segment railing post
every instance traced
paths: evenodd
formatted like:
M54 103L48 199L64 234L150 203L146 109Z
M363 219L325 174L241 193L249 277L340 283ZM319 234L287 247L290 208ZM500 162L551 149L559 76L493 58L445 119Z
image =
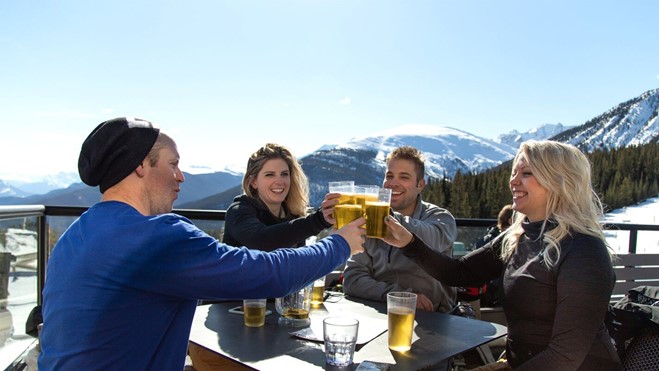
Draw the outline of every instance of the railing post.
M635 254L636 252L637 239L638 229L630 229L629 244L629 253L631 254Z
M45 275L47 258L48 238L48 232L47 215L43 214L38 217L38 228L39 230L37 242L37 261L38 259L37 268L37 305L42 305L42 292L45 282Z

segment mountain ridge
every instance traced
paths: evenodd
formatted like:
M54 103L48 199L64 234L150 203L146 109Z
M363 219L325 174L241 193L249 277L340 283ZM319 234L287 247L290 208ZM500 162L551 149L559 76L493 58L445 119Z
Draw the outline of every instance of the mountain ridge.
M427 156L426 167L427 176L436 178L451 177L457 172L480 172L499 165L512 158L521 142L530 139L552 139L573 144L587 152L602 148L615 148L659 141L659 89L653 89L610 109L579 126L565 126L561 123L543 125L524 133L513 130L494 139L483 138L465 131L445 126L410 124L386 130L370 136L351 139L340 145L323 145L317 150L299 159L310 182L310 206L317 205L325 194L327 182L337 180L353 180L358 184L381 184L384 170L385 155L399 145L411 145L420 149ZM225 209L234 197L241 192L239 185L243 175L238 173L215 172L206 174L186 174L186 183L174 207ZM0 182L0 204L24 204L29 200L33 203L53 204L49 194L25 197L2 197L2 188L10 182ZM71 206L88 206L79 204L88 200L88 196L72 194L68 199L75 203ZM72 193L80 192L79 188L71 188ZM61 197L58 191L55 196Z

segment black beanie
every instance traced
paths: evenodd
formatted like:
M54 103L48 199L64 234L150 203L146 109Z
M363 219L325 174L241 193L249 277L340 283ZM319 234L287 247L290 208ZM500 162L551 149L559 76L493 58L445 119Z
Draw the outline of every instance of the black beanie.
M146 157L155 143L159 133L159 129L153 127L149 121L133 118L122 117L106 121L97 126L86 139L82 145L78 163L79 174L82 181L89 186L99 186L101 193L121 181L137 168Z

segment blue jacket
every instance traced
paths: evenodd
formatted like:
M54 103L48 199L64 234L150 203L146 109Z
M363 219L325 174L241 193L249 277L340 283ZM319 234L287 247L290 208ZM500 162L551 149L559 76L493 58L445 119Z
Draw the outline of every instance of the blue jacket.
M42 350L39 357L39 370L183 370L191 323L198 299L212 300L275 297L283 296L328 273L345 262L351 251L343 237L334 234L309 247L265 252L233 247L223 244L194 226L191 221L173 213L146 217L125 203L110 201L96 204L76 220L59 239L49 259L43 296L44 324L41 335Z

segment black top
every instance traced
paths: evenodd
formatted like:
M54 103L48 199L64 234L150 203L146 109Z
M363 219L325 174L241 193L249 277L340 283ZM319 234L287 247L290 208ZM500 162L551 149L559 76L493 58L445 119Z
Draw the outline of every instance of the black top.
M316 235L332 225L326 222L320 209L306 216L302 217L290 214L285 204L282 204L286 216L282 218L274 216L263 202L258 199L246 195L242 195L235 198L233 203L227 209L223 242L232 246L245 246L252 249L267 251L272 251L278 248L304 246L306 238Z
M461 258L452 258L441 254L437 254L417 238L403 250L406 255L414 258L421 267L440 281L457 286L478 286L503 274L503 286L506 298L504 305L508 326L507 359L512 367L518 370L613 370L623 369L604 324L604 319L615 281L612 265L603 240L582 234L574 234L563 239L560 243L561 251L559 259L553 268L548 269L543 262L545 251L540 233L542 222L522 224L525 232L509 262L505 263L500 259L501 239L497 239Z

